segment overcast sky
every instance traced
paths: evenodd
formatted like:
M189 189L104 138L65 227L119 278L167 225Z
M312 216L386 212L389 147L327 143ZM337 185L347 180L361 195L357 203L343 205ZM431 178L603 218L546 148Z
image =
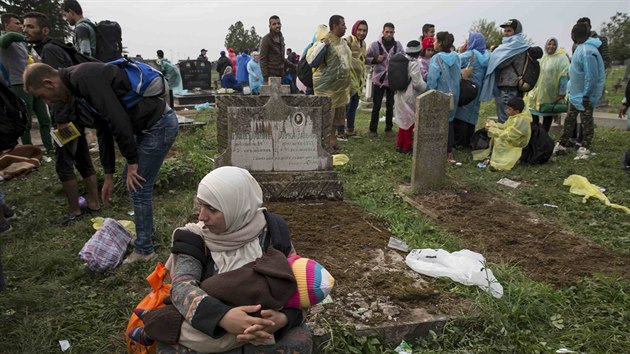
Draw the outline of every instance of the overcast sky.
M471 0L411 1L381 0L347 1L343 0L309 1L291 0L262 1L216 0L80 0L85 16L95 21L107 19L117 21L123 29L123 45L128 48L130 55L140 54L145 58L155 58L157 49L164 50L165 56L175 60L197 57L201 48L207 48L209 60L216 60L223 48L228 26L240 20L246 28L255 27L258 34L262 36L268 33L268 17L276 13L282 20L282 29L287 47L301 53L312 36L318 23L327 23L330 15L339 14L345 18L349 34L352 24L359 19L365 19L369 24L368 43L376 40L385 22L393 22L396 27L395 38L404 45L410 40L419 38L423 23L434 23L437 31L445 30L455 34L456 44L463 42L472 23L481 17L499 24L510 18L517 18L523 23L524 33L541 47L549 37L558 37L561 46L570 50L570 31L576 20L585 16L590 18L594 29L599 32L603 22L607 22L616 12L630 12L630 0L528 0L522 1Z

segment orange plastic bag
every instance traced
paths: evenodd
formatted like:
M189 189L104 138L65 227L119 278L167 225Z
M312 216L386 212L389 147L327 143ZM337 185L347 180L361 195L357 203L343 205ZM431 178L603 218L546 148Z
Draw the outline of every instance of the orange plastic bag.
M158 262L153 272L146 278L152 289L152 291L135 307L137 308L149 310L156 309L164 306L163 301L166 297L170 296L171 284L164 284L165 278L169 277L168 271L161 262ZM132 340L126 335L127 353L132 354L153 354L156 350L156 344L149 346L143 346ZM142 320L132 313L125 333L128 333L131 328L144 325L143 324Z

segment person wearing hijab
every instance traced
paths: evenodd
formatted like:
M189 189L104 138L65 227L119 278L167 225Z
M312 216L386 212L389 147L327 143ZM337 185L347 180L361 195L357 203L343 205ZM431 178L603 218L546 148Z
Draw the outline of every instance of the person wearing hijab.
M397 144L396 145L396 151L402 153L411 155L413 152L413 135L416 113L416 99L426 88L426 84L421 75L421 66L418 58L421 51L421 46L420 42L416 40L411 40L407 45L404 54L408 61L408 73L410 81L405 90L396 91L395 98L394 110L396 118L396 123L399 127Z
M247 170L231 166L224 166L216 169L207 174L198 185L197 198L200 209L197 223L190 223L174 231L172 253L165 265L172 277L171 301L184 320L177 344L158 343L158 350L209 352L208 345L214 351L220 343L224 352L256 340L279 339L292 328L300 325L303 319L302 311L297 309L285 309L281 310L261 309L260 304L232 307L207 294L199 285L202 281L212 276L237 269L261 257L269 245L288 257L296 254L292 244L286 223L280 216L270 213L262 207L263 197L260 186ZM249 315L259 312L260 318Z
M352 52L351 71L350 101L346 108L347 131L343 125L337 126L337 137L341 139L355 135L354 126L355 117L359 102L359 98L365 85L365 76L366 66L365 61L367 53L367 49L365 41L368 31L368 23L364 20L357 20L353 26L351 32L345 39Z
M570 63L564 48L558 48L558 42L556 38L551 38L546 41L545 49L545 53L540 61L540 75L536 84L533 90L529 92L525 99L526 104L528 105L535 124L539 124L539 116L543 116L542 126L545 131L549 132L553 118L553 113L541 113L541 105L546 104L551 104L564 103L567 92L568 74Z
M481 33L471 32L466 43L466 51L459 55L462 70L468 68L472 69L470 79L477 87L477 95L475 99L464 106L458 107L454 122L454 145L466 148L470 147L470 140L474 132L479 117L480 103L479 99L485 75L490 54L486 49L486 44L485 39Z
M434 46L435 40L433 37L427 37L422 40L422 50L420 59L421 67L422 78L426 81L431 58L432 58L435 52Z
M427 90L434 89L452 95L454 106L448 117L449 123L449 129L447 151L449 163L455 163L452 149L454 145L454 119L458 108L456 102L458 102L460 90L460 79L461 75L460 70L461 64L458 54L452 50L454 40L454 36L448 32L445 31L436 33L436 40L434 46L436 52L431 59L429 69L427 76Z
M234 75L236 75L237 69L237 65L236 54L233 48L228 48L228 59L230 60L231 66L232 66Z
M263 83L263 74L260 65L260 56L258 51L254 51L250 60L247 65L247 70L249 77L249 85L251 89L251 93L256 95L260 94L260 88Z
M242 88L241 86L237 81L233 73L233 69L231 66L227 66L224 70L224 72L222 76L221 77L221 87L225 89L232 89L238 92L242 92Z

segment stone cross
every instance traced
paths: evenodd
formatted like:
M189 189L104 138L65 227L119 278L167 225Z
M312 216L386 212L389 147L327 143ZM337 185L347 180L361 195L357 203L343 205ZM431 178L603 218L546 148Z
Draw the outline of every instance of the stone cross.
M267 85L262 85L260 89L260 94L265 96L278 95L285 95L290 94L290 86L286 85L282 85L282 79L279 77L269 77Z
M449 95L436 90L431 90L419 96L416 100L416 121L415 128L411 184L412 188L420 191L434 189L442 185L445 179L449 120Z

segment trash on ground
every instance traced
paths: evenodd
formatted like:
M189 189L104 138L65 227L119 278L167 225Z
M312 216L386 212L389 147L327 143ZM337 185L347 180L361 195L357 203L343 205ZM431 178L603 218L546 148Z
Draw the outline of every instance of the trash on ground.
M558 208L558 206L553 204L544 203L543 205L547 207Z
M194 109L198 111L205 109L211 109L215 108L208 102L206 102L202 104L198 104L194 106Z
M501 298L503 295L503 287L494 276L491 270L486 267L486 259L480 254L466 249L451 253L442 249L414 249L406 256L406 264L415 271L421 274L433 277L447 277L454 281L458 282L465 285L476 285L487 291L496 298Z
M393 237L390 237L389 240L388 247L394 249L405 252L409 252L409 246L403 241Z
M71 345L70 344L68 340L59 340L59 344L61 348L61 351L64 352L69 349Z
M334 154L333 156L332 154L333 160L333 166L341 166L346 164L349 162L349 158L347 155L343 154Z
M583 196L582 202L585 203L589 198L593 197L602 201L606 205L613 208L622 210L630 215L630 208L620 205L611 203L607 197L603 193L596 185L590 183L585 177L575 174L570 176L564 181L563 185L570 186L570 193Z
M496 183L513 188L517 188L521 183L507 178L502 178Z
M396 353L401 354L411 354L413 353L413 349L412 348L408 343L403 340L402 341L394 350Z

